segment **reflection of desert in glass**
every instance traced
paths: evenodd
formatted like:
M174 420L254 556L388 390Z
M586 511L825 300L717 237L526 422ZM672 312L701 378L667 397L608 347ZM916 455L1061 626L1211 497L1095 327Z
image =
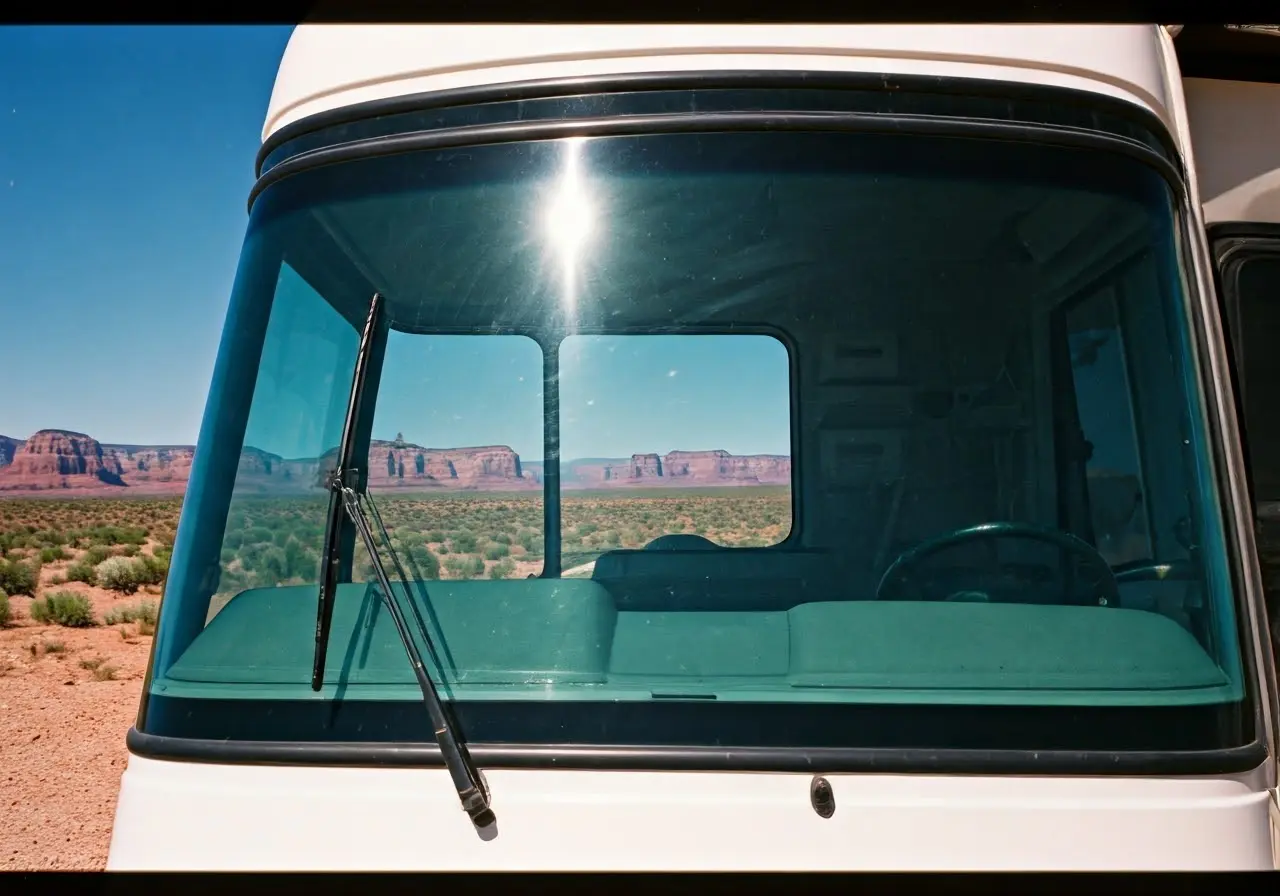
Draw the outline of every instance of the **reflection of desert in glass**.
M664 534L692 533L728 547L764 547L784 541L791 528L791 488L784 486L749 486L736 488L592 490L567 493L562 500L562 569L570 576L610 549L638 549ZM381 494L371 489L394 546L411 579L521 578L542 573L544 563L544 509L541 495L494 492L431 495ZM237 593L252 588L317 582L326 503L317 499L247 497L233 502L223 546L221 574L213 612ZM353 580L373 581L373 569L364 547L357 544Z

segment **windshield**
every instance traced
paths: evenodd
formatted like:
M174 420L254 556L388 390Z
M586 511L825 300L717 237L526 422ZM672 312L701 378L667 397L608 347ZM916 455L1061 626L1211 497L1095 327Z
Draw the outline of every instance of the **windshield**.
M328 492L366 312L374 292L384 297L387 328L372 356L355 456L411 582L401 598L421 619L437 649L430 671L469 741L510 744L972 748L1006 750L1191 750L1233 746L1247 739L1244 691L1219 503L1179 262L1173 193L1155 169L1120 153L1026 143L911 135L758 131L541 140L400 153L310 169L273 182L256 200L166 592L142 730L171 736L258 741L432 741L411 666L379 601L372 564L345 520L323 685L310 688Z

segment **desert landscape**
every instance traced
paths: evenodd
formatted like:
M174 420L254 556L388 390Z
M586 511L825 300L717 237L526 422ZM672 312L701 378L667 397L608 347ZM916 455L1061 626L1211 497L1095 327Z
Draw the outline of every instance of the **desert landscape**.
M101 869L105 864L119 781L127 756L123 739L136 713L181 506L194 455L193 447L102 444L84 433L45 429L24 440L0 436L0 753L6 776L6 822L0 829L4 869ZM783 540L791 529L790 459L784 456L676 450L562 462L562 567L580 568L614 547L640 547L661 534L688 532L728 545L767 545ZM507 446L433 450L398 439L372 442L368 460L370 486L398 551L414 574L429 578L521 577L540 572L544 562L542 462L525 462ZM316 581L326 504L321 480L327 457L293 460L248 447L242 453L222 557L222 576L213 610L247 587ZM355 576L371 578L370 558L359 551Z
M0 494L15 496L67 492L77 494L182 495L189 479L195 450L193 446L148 446L101 443L85 433L47 428L23 440L0 434ZM523 460L512 448L503 445L453 448L429 448L411 443L398 434L396 440L372 440L366 464L371 489L418 491L539 491L544 477L544 462ZM622 458L592 458L561 461L561 487L567 489L633 488L687 488L731 486L788 485L791 477L791 459L784 455L733 455L723 450L673 450L663 455L646 451ZM237 487L240 492L303 493L323 487L324 472L331 468L336 448L316 458L287 458L247 445L240 453Z
M180 502L176 500L105 500L65 501L0 500L0 634L0 753L5 775L5 823L0 826L0 851L5 869L98 869L104 867L120 776L126 760L123 737L136 712Z

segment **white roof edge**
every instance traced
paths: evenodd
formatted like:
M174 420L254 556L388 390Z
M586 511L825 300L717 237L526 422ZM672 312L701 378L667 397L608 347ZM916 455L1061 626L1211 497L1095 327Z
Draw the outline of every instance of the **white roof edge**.
M868 72L954 76L1072 87L1132 102L1149 110L1174 129L1160 50L1161 25L358 25L314 24L297 26L282 58L262 134L264 141L281 128L311 115L352 104L434 91L538 79L664 71L789 70Z

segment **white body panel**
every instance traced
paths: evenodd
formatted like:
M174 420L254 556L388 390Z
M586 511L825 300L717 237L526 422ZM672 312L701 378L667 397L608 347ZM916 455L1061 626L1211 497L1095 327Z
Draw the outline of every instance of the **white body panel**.
M824 820L811 808L807 774L598 772L486 769L498 821L498 837L483 842L466 819L445 770L239 766L159 761L132 756L123 777L108 867L113 870L779 870L1239 870L1275 868L1280 862L1280 812L1274 800L1274 760L1252 775L1220 779L976 777L907 775L832 775L836 814ZM1155 25L1089 26L359 26L317 25L298 28L284 55L262 137L308 116L355 103L423 92L537 79L636 72L765 69L942 75L1072 87L1139 104L1165 121L1191 164L1191 132L1201 153L1189 187L1194 199L1203 182L1211 221L1276 209L1274 162L1261 193L1241 193L1241 184L1259 184L1249 151L1234 152L1204 134L1229 126L1232 141L1247 138L1275 153L1277 114L1267 123L1238 110L1249 90L1220 106L1215 87L1188 83L1189 116L1169 40Z
M1237 221L1280 223L1280 84L1271 84L1188 78L1184 83L1191 141L1194 145L1199 186L1206 222Z
M464 814L445 771L224 766L132 759L125 773L108 870L177 870L830 871L843 870L1266 870L1274 867L1269 795L1240 779L1097 779L875 775L832 775L836 814L824 820L809 805L810 775L489 770L485 773L499 821L497 838L482 842Z
M939 75L1072 87L1136 102L1169 121L1162 60L1153 25L588 25L310 25L297 28L284 54L263 130L264 140L282 127L307 116L346 105L431 91L540 79L641 72L731 70L797 70Z

